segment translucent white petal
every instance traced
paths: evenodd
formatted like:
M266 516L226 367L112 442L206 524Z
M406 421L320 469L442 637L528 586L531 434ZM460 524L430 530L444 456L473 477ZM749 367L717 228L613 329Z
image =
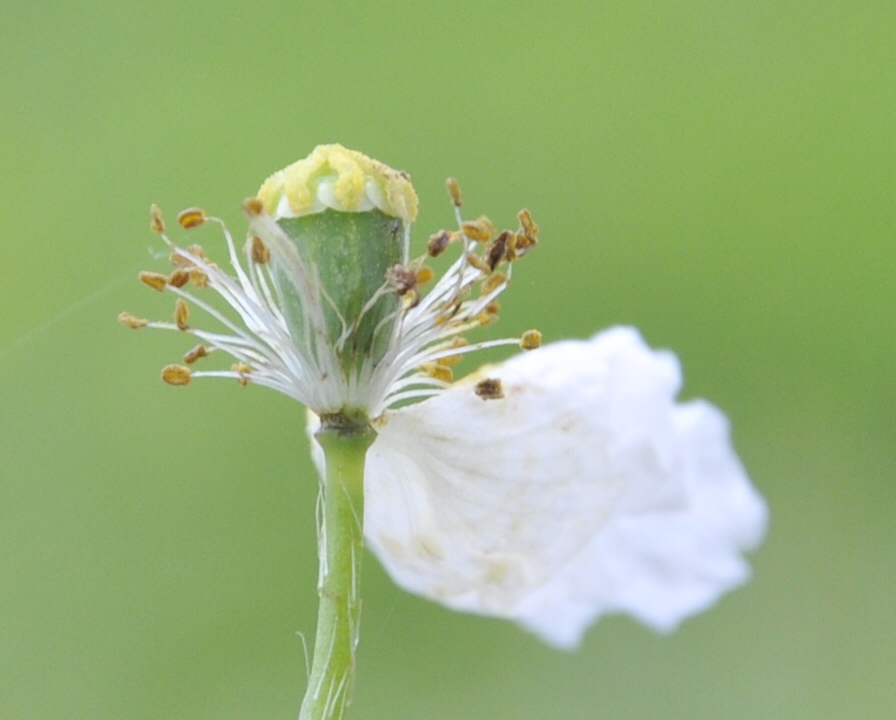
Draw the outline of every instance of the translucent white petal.
M707 403L674 404L681 377L674 355L649 350L635 330L618 328L597 335L591 340L556 343L481 371L479 377L500 378L506 398L484 401L473 392L473 382L461 383L431 399L389 413L369 454L365 482L365 530L370 544L398 585L455 609L514 619L555 646L572 647L579 641L588 624L604 612L627 611L656 628L671 629L685 616L700 610L748 575L739 552L759 542L766 522L764 504L752 489L730 445L724 417Z

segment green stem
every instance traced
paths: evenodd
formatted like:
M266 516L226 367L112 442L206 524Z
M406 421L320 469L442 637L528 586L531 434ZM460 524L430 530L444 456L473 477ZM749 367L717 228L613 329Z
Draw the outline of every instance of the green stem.
M358 643L361 605L359 592L360 568L363 551L363 480L365 455L376 434L368 425L349 425L325 422L315 437L325 452L326 475L321 478L321 511L319 535L319 592L320 602L313 660L307 689L298 720L339 720L350 702L355 668L355 651Z

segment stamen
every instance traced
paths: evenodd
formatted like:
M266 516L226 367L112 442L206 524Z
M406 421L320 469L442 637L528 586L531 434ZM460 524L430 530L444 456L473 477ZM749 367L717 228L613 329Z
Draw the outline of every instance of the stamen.
M211 264L202 246L198 244L191 244L187 249L188 252L196 257L201 259Z
M182 365L171 364L164 367L162 371L162 380L169 384L177 386L184 386L189 384L191 379L191 373L190 369Z
M182 268L177 268L168 278L168 282L172 287L180 288L187 284L190 280L190 273Z
M467 260L470 265L484 273L488 274L492 271L487 264L478 256L473 253L467 253Z
M484 312L476 316L476 321L480 327L486 327L490 326L494 324L499 320L499 316L496 314L492 314Z
M244 211L250 219L257 217L264 211L264 205L262 200L256 196L245 200L243 204L243 209Z
M251 368L248 364L240 362L241 363L236 363L231 366L231 371L238 373L240 375L237 379L240 385L247 386L251 380L247 377L251 372Z
M427 252L430 257L436 257L442 254L451 241L451 235L447 230L442 230L431 235L427 245Z
M469 239L478 242L487 242L493 237L495 230L493 223L485 216L481 216L475 221L466 221L461 224L461 230Z
M251 257L253 262L260 265L267 264L271 258L271 254L269 249L258 236L253 236L250 241L251 243Z
M176 266L184 267L188 267L193 264L192 260L176 252L174 252L169 255L169 259L172 264Z
M198 288L204 288L208 286L209 280L208 275L204 272L194 267L189 272L189 277L193 284Z
M493 273L483 281L481 288L481 295L487 295L491 293L500 286L506 283L508 279L503 273L497 272Z
M179 213L177 219L179 224L185 229L191 229L203 225L207 219L205 212L201 208L195 207L191 207Z
M422 285L427 283L433 279L435 275L435 273L433 269L427 266L422 266L416 273L416 281L418 285Z
M144 271L139 273L139 277L140 281L152 288L160 292L164 291L168 281L166 276L155 272Z
M186 364L194 364L196 361L209 355L209 350L204 344L198 344L185 354L183 359Z
M488 267L493 272L499 263L505 259L507 247L508 238L514 234L505 229L487 249L485 256Z
M385 275L386 282L399 296L403 296L411 290L415 289L417 282L417 275L414 271L399 264L389 267Z
M529 240L531 245L537 244L537 241L539 229L537 225L534 221L529 210L524 208L518 214L518 218L521 224L523 231L523 235Z
M187 323L189 318L189 308L186 302L181 298L177 298L175 305L175 314L174 312L175 323L180 331L186 331L190 328Z
M165 225L160 208L156 205L152 203L151 210L151 220L150 227L151 231L161 236L165 231Z
M463 354L456 354L439 358L435 361L437 364L449 367L453 366L459 363L463 358ZM449 348L454 349L465 347L469 345L468 341L461 337L455 336L450 343Z
M426 363L420 367L420 370L429 376L442 382L449 383L453 381L453 372L449 367L435 362Z
M485 400L501 399L505 397L500 379L487 378L477 383L474 389L476 395Z
M118 321L127 327L134 329L138 329L146 327L150 322L146 319L140 318L126 312L123 312L118 315Z
M462 205L462 192L456 179L452 177L446 178L446 187L452 202L456 208L460 208Z
M542 342L542 333L536 329L530 329L523 333L520 340L520 348L527 351L536 349L540 347Z

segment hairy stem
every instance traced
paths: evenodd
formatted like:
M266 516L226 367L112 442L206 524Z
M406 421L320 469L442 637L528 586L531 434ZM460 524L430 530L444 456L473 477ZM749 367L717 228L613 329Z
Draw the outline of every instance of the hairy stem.
M355 651L358 643L361 605L359 590L360 568L363 552L363 478L365 454L376 434L367 424L349 426L325 422L316 436L325 456L325 471L321 481L321 510L319 534L319 554L320 568L318 589L320 601L313 660L307 691L300 710L299 720L340 720L350 702L355 668Z

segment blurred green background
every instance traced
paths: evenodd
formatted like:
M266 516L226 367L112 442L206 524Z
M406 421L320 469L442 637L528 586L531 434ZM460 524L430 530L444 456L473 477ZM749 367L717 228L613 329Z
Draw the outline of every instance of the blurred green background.
M507 623L451 613L397 590L371 557L365 568L364 630L353 718L607 718L620 719L891 718L896 710L896 174L896 9L891 0L863 2L584 2L328 3L143 2L6 3L0 24L0 216L3 226L0 310L0 719L289 719L296 714L305 676L300 632L312 633L315 619L314 476L307 457L301 407L268 390L206 380L183 390L162 385L158 370L188 348L176 334L130 333L114 322L119 310L167 318L171 303L136 282L137 270L165 267L149 255L161 246L147 228L151 201L169 212L197 203L243 230L240 204L269 173L308 153L317 143L337 141L411 172L423 203L415 240L452 221L442 180L458 176L472 217L486 211L499 225L512 223L518 207L530 206L544 234L536 256L519 267L499 328L505 335L540 326L548 340L586 335L614 323L635 323L653 345L676 349L686 369L685 395L710 397L732 417L738 451L771 507L770 536L755 557L755 581L665 638L622 618L604 619L575 654L556 653Z

